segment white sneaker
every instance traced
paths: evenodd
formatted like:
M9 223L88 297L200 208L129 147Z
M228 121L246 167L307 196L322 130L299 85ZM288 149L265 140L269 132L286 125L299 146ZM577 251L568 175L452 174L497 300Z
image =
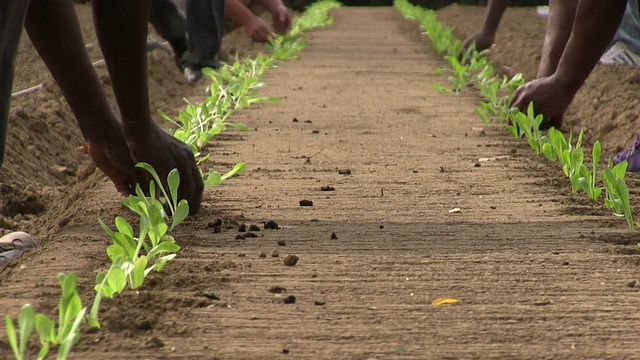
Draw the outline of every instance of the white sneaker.
M617 65L636 66L636 67L640 66L640 55L636 54L630 50L628 48L624 42L618 41L607 50L601 57L599 63L603 65Z

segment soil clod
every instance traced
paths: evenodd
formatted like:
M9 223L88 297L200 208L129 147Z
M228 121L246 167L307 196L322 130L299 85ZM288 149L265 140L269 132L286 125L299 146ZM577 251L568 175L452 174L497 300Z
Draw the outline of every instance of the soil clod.
M269 288L269 292L274 293L279 293L286 292L286 288L285 288L281 286L273 286Z
M273 250L270 254L271 257L277 257L275 258L279 257L279 252L277 250Z
M319 300L315 300L314 303L317 306L323 306L325 305L325 301Z
M275 230L280 229L279 225L273 220L269 220L264 224L264 228L267 229L271 229Z
M246 224L242 224L238 227L238 231L241 232L247 232L247 228L248 229Z
M253 224L249 226L249 231L260 231L260 227L254 224Z
M338 172L339 174L344 175L351 175L351 173L352 173L350 169L339 169Z
M244 234L244 237L247 238L257 238L258 236L257 234L250 232L248 232Z
M237 240L245 240L245 236L241 235L236 235L235 238Z
M259 254L260 259L261 258L265 258L267 257L266 253L262 252Z
M295 266L297 263L299 259L299 257L295 255L288 255L284 260L284 265L289 266Z
M212 229L214 233L219 233L221 232L222 220L218 218L218 219L208 223L208 228Z
M335 191L335 188L332 186L322 186L321 189L321 191Z
M331 240L337 240L338 238L335 232L334 231L331 235Z
M630 280L632 281L628 281L626 285L628 285L626 286L632 288L636 287L637 283L637 281L635 280Z
M278 246L286 246L286 242L283 240L278 240L277 243Z
M304 199L299 201L300 206L313 206L313 201Z
M200 295L208 299L213 300L220 300L220 298L216 295L213 293L208 293L204 292Z
M289 295L289 296L283 299L283 303L286 304L293 304L297 301L296 300L295 296L291 295Z

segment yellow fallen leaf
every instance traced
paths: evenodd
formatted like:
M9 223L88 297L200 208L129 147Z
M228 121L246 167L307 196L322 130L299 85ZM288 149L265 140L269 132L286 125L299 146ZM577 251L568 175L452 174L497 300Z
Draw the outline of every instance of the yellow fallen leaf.
M432 303L432 305L436 306L448 304L456 304L460 302L461 301L457 299L447 298L437 298L439 299L435 299Z

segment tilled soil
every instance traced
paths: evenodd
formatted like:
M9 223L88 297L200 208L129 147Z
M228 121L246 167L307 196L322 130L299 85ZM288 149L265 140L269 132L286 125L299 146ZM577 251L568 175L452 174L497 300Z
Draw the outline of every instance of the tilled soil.
M476 114L477 96L472 91L448 97L432 89L431 82L444 80L433 72L446 63L434 53L414 22L403 19L393 8L345 8L334 10L335 24L311 33L299 61L288 61L266 75L263 94L281 98L279 104L263 104L238 112L233 119L254 129L244 134L228 132L211 145L214 160L208 165L224 169L241 160L248 162L247 172L206 193L202 213L188 220L173 232L183 251L140 289L103 301L100 331L85 330L71 358L120 359L269 359L285 357L318 359L455 358L634 358L639 351L634 330L640 322L640 295L634 281L638 278L637 234L626 230L625 222L571 190L560 169L536 156L523 142L511 139L503 129L483 127ZM12 315L25 303L32 302L38 310L54 316L58 292L55 273L77 271L84 303L90 302L95 274L108 266L105 251L108 240L95 221L125 214L111 185L98 172L61 183L25 174L47 211L37 218L8 219L39 234L43 244L1 272L0 307ZM154 107L177 111L184 96L197 99L204 85L183 86L168 54L151 54ZM72 152L73 143L62 166L87 167L86 160ZM54 92L36 94L50 100L65 118L73 119ZM18 152L10 171L24 170L33 161ZM49 116L15 102L15 109L49 122ZM433 306L436 298L457 298L458 304ZM482 14L476 10L453 8L444 11ZM2 341L0 357L10 352ZM46 196L47 186L59 191ZM221 220L220 233L212 229Z

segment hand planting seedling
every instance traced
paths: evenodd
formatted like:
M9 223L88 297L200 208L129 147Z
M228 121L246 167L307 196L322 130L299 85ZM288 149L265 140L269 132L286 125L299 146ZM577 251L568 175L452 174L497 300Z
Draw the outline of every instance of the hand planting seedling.
M584 153L581 147L583 132L579 135L577 143L573 146L571 134L568 141L563 133L553 127L549 129L546 135L542 134L539 129L543 117L533 115L531 103L526 114L509 108L511 94L525 82L521 73L509 79L504 75L501 81L497 76L492 78L493 68L480 53L467 51L460 57L464 60L459 63L448 58L455 76L448 77L450 82L455 88L454 92L432 82L433 88L445 93L456 94L468 78L475 79L481 94L485 99L476 111L485 126L489 125L489 116L497 116L501 126L503 118L509 119L508 131L516 138L525 137L530 146L538 153L542 153L549 160L559 159L564 172L570 178L574 194L581 188L591 199L596 200L602 192L603 188L598 186L596 177L601 151L600 143L596 141L592 150L592 164L591 169L584 165ZM445 53L450 56L458 54L459 43L452 41L451 29L438 21L434 11L412 5L406 0L395 0L394 4L405 17L417 20L438 54ZM625 217L630 228L633 227L633 219L629 205L627 185L624 180L626 169L626 162L614 166L609 158L609 166L601 175L605 191L605 205L615 210L616 215ZM467 66L469 59L477 59L476 65ZM483 67L479 73L475 74L479 67ZM500 97L499 91L507 93ZM443 72L440 68L437 73Z

